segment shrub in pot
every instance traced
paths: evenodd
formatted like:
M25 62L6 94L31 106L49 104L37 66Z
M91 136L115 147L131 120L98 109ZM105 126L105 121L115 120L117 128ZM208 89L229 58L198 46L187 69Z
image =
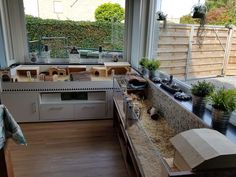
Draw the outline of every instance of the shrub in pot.
M213 91L214 89L214 85L212 83L204 81L199 81L195 84L192 85L191 91L192 95L193 111L195 114L201 117L204 113L205 107L205 100L206 96L210 95Z
M160 66L160 61L158 60L149 60L146 67L149 71L149 77L151 80L154 76L155 78L155 72Z
M212 122L213 128L215 128L224 131L227 127L228 122L232 112L236 109L236 89L231 89L227 90L223 88L220 89L215 91L211 94L210 95L208 99L212 105Z
M148 61L148 58L143 58L145 57L141 58L140 62L139 60L139 65L141 66L140 70L141 68L141 72L144 76L145 73L145 69L147 65Z

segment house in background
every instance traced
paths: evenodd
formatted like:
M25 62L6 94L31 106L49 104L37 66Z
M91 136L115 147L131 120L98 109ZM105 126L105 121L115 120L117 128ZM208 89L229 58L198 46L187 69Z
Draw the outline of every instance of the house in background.
M41 0L24 0L24 2L25 14L46 19L55 19L64 20L85 21L95 21L95 12L96 8L102 4L111 2L112 3L117 3L121 5L121 7L125 8L125 0L94 0Z

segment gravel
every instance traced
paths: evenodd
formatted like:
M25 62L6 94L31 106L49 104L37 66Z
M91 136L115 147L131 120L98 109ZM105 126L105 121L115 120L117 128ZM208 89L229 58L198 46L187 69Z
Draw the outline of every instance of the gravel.
M204 80L210 82L214 84L216 88L220 88L224 87L226 89L235 89L236 87L236 76L226 76L224 77L207 78L194 80L191 80L184 82L190 85L196 83L198 81L202 81Z

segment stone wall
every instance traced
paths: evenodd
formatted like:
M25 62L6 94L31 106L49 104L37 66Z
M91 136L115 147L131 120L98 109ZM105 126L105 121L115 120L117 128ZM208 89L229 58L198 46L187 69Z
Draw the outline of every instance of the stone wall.
M176 133L179 133L183 131L195 128L209 128L209 126L204 123L201 119L178 103L178 101L173 98L169 95L163 90L151 82L149 82L148 93L148 99L152 100L153 105L169 123L171 127L175 129Z

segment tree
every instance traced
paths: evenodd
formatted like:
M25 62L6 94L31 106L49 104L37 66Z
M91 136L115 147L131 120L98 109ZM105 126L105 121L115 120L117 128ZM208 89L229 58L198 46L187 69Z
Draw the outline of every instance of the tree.
M116 3L105 3L97 7L97 9L95 11L95 18L97 21L106 22L122 22L120 21L124 20L124 15L125 13L124 8L121 7L120 4Z
M217 25L221 25L232 24L236 25L236 1L234 0L206 0L206 2L205 4L207 7L208 12L206 16L206 23L208 24ZM186 15L182 17L181 16L180 22L186 24L195 24L196 21L192 20L190 15Z

